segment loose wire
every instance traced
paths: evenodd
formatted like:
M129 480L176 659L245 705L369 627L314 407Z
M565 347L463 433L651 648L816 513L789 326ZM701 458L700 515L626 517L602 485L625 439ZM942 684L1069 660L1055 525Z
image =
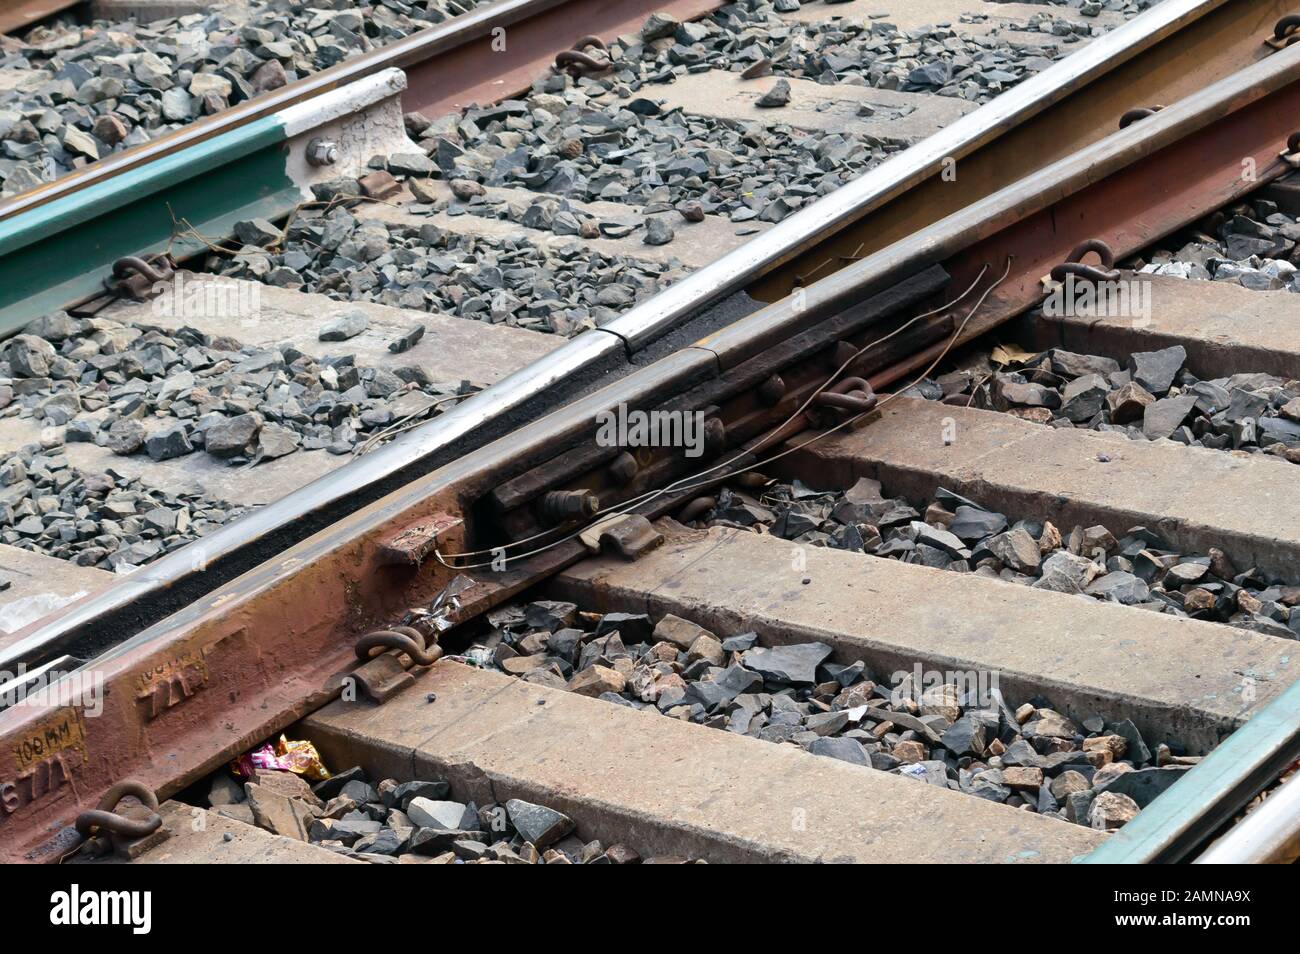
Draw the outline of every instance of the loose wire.
M899 395L898 391L884 397L870 410L854 415L800 443L732 473L700 481L704 477L750 454L802 413L816 396L830 386L841 373L864 352L880 345L921 319L941 313L961 302L976 286L989 268L985 264L970 286L955 299L941 307L914 317L888 334L862 347L842 363L789 417L755 445L714 466L623 502L600 510L593 517L626 515L645 503L672 492L695 489L769 464L831 435L884 406ZM447 562L447 558L455 559L489 554L500 555L507 549L527 543L555 532L552 528L497 547L445 555L435 547L434 556L441 564L451 569L463 570L493 567L498 560L458 565ZM1010 272L1011 261L1008 257L1007 267L1002 275L984 291L958 326L943 349L909 386L914 386L930 374L950 351L974 315L994 289L1002 283ZM525 559L548 551L578 537L601 520L594 519L582 527L558 539L523 553L500 557L505 562Z

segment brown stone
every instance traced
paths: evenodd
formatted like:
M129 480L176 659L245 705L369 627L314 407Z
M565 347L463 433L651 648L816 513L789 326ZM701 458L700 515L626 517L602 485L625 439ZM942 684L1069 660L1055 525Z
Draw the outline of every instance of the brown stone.
M311 807L303 801L285 796L269 788L251 782L246 785L247 801L255 824L270 832L306 842L308 828L314 816Z
M627 846L620 843L610 846L605 853L606 857L614 864L633 864L640 861L640 856L636 851Z
M1050 409L1043 407L1012 407L1006 412L1010 415L1032 423L1045 425L1050 423L1052 419L1052 413Z
M682 650L688 651L697 639L702 635L714 635L696 624L672 614L668 614L663 617L656 626L653 633L654 639L671 643Z
M246 801L236 804L231 804L218 806L213 810L220 816L252 826L256 824L251 807Z
M1125 762L1111 762L1098 768L1092 779L1092 788L1103 788L1109 782L1121 775L1134 771L1133 767Z
M924 745L917 741L903 741L896 744L891 751L892 755L902 763L911 764L921 762L927 758L927 751Z
M1101 792L1093 801L1089 810L1089 823L1094 828L1102 830L1116 830L1138 815L1139 807L1129 796L1112 792Z
M1042 786L1044 775L1042 769L1026 767L1007 767L1002 770L1003 784L1015 791L1036 791Z
M97 117L91 128L92 134L101 141L111 146L119 144L128 134L129 130L126 124L118 117L110 113Z
M1058 802L1063 803L1070 794L1087 790L1091 787L1088 780L1082 773L1072 770L1066 770L1051 781L1050 786L1051 793Z
M312 792L309 784L300 776L292 772L272 769L256 768L250 776L249 782L288 798L299 800L315 808L323 807L321 799Z
M285 86L288 82L287 74L282 64L278 60L272 59L264 63L253 72L249 79L255 90L259 92L264 92Z
M700 660L705 660L714 666L721 666L724 661L724 653L721 642L713 636L707 633L703 633L693 642L687 652L688 661L693 662Z
M947 529L950 525L955 515L937 503L932 502L927 508L923 517L924 522L933 526L939 526Z
M958 704L959 694L956 685L945 683L925 690L921 698L920 712L924 715L941 715L950 723L956 722L960 715L960 708Z
M623 689L626 682L624 675L613 669L604 666L594 665L572 676L566 687L570 692L595 698L605 692L620 693Z
M441 197L433 185L433 180L416 178L409 178L407 184L414 199L418 202L424 204L432 204L438 202Z
M456 199L463 201L467 201L475 197L485 195L485 189L483 185L474 180L462 179L454 179L449 182L449 187Z
M546 664L547 656L543 652L534 655L518 656L501 660L499 664L503 670L513 675L522 675Z
M1039 544L1040 554L1045 555L1061 547L1062 543L1061 535L1058 529L1049 521L1045 521L1043 527L1043 531L1039 539Z
M1231 580L1237 575L1237 571L1222 549L1211 547L1207 550L1210 558L1210 572L1215 576L1224 580Z
M1112 424L1125 424L1141 420L1147 406L1155 402L1155 397L1138 383L1130 382L1107 394L1106 402Z
M1248 613L1257 613L1263 606L1262 601L1250 594L1244 587L1236 592L1236 602L1239 609Z
M648 663L660 662L671 663L676 661L679 651L678 647L668 641L660 641L651 646L643 658Z
M1026 728L1032 729L1032 735L1038 737L1049 737L1057 739L1069 740L1078 734L1078 729L1072 722L1054 710L1045 708L1036 710L1034 718Z
M378 170L359 179L358 183L364 194L370 198L381 199L390 198L400 193L401 187L395 178L386 170Z
M1085 554L1091 556L1099 550L1110 553L1118 549L1118 542L1106 527L1097 525L1084 529L1083 534L1083 545L1085 549Z
M1083 740L1082 749L1086 752L1098 752L1104 755L1103 764L1117 760L1123 757L1127 749L1127 742L1123 737L1116 735L1104 735Z

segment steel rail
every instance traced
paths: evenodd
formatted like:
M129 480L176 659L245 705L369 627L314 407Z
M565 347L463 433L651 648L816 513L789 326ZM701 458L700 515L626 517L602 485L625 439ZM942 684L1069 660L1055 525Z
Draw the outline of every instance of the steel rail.
M1194 864L1291 864L1300 858L1300 772L1291 777L1265 799L1263 803L1234 826L1194 860Z
M997 138L1009 125L1026 121L1067 94L1220 8L1224 0L1167 0L923 142L912 147L839 190L791 216L750 243L726 255L596 331L586 333L527 368L514 373L445 414L362 459L212 533L202 541L203 560L183 550L167 556L100 593L64 610L59 617L41 624L0 653L0 668L62 647L86 627L160 593L245 550L312 513L353 497L380 481L467 438L478 427L528 406L561 382L624 362L625 352L634 353L712 303L742 287L837 226L934 173L945 156L963 154ZM459 29L487 33L504 18L536 10L539 0L515 0L480 9ZM439 43L451 43L446 24L385 49L411 59L426 55ZM335 81L319 73L314 83L328 85Z
M1062 60L808 206L783 219L776 226L677 283L622 316L619 332L636 352L700 307L701 303L747 287L773 269L792 260L881 205L940 173L945 159L961 160L1044 110L1222 6L1222 0L1166 0ZM960 178L949 188L967 190L966 179ZM961 205L982 196L974 192Z
M1261 182L1288 166L1276 156L1290 134L1287 117L1300 114L1300 47L1292 47L1211 88L1193 102L1178 103L1049 168L1037 180L1010 188L894 246L848 267L809 288L801 303L788 299L762 309L725 330L615 381L519 431L467 454L359 509L89 661L80 671L103 677L103 716L78 722L77 706L45 712L15 707L0 713L0 780L36 773L43 783L22 794L11 815L0 821L0 850L8 857L51 857L38 846L56 826L124 777L138 777L165 798L239 749L276 730L331 696L326 677L348 667L354 637L435 595L455 573L434 561L397 567L385 558L386 542L408 532L414 521L438 520L438 545L450 553L473 549L466 539L478 504L497 486L591 437L599 413L620 405L653 406L727 374L765 348L778 345L940 262L960 289L971 282L956 272L983 258L1004 262L1007 245L1035 243L1046 256L1088 237L1095 223L1126 215L1140 225L1114 241L1126 250L1196 219L1254 183L1221 178L1225 152L1255 159ZM539 556L533 567L487 575L465 597L480 608L509 595L583 553L573 546ZM1043 289L1017 277L1010 297L989 296L990 311L1004 318ZM31 739L75 740L34 765L20 757ZM1150 187L1155 180L1162 188L1150 210L1130 200L1128 190ZM1040 262L1030 254L1023 275L1040 275ZM1169 168L1181 169L1187 183L1170 182ZM1041 232L1042 221L1055 221L1053 233Z

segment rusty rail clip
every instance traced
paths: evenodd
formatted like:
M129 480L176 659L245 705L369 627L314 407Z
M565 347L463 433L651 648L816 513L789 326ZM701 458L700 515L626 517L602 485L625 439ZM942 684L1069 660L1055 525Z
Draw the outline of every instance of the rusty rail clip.
M126 297L140 303L158 296L162 291L157 285L171 280L175 274L176 263L167 252L148 257L129 256L118 259L113 263L110 275L103 279L104 291L92 294L67 307L68 314L78 317L91 317L115 301Z
M848 377L817 394L814 401L818 406L846 411L856 414L866 413L874 409L878 401L869 382L860 377Z
M137 256L122 257L113 263L111 276L104 280L106 290L115 297L128 297L137 302L147 301L161 292L156 286L173 278L175 273L175 262L167 253L161 253L145 259Z
M1277 50L1281 50L1300 39L1300 15L1294 14L1288 14L1277 21L1273 31L1273 35L1265 40L1266 44Z
M433 646L427 646L425 634L410 626L396 626L389 629L374 631L360 638L355 647L355 652L362 665L340 677L341 680L352 678L375 703L382 703L404 688L414 683L414 678L403 662L403 657L407 658L411 666L431 666L442 657L443 651L434 637Z
M153 791L139 781L125 780L116 784L103 795L95 808L80 813L75 820L75 829L85 840L80 851L91 856L101 856L114 852L130 855L142 848L141 841L158 832L162 824L157 798ZM128 796L141 803L126 814L117 811L119 804Z
M1131 109L1122 114L1119 120L1118 125L1120 129L1124 129L1133 123L1156 113L1163 109L1163 106L1158 104L1148 107L1139 107Z
M1294 168L1300 168L1300 131L1292 133L1288 138L1285 151L1280 154L1281 159Z
M554 62L556 72L566 71L575 78L590 76L609 71L614 66L605 44L598 36L588 35L581 38L569 49L557 53ZM585 52L593 48L599 50L602 55L598 57Z
M817 394L809 407L804 410L803 417L814 427L826 426L825 415L829 412L836 420L867 415L877 407L878 399L868 381L860 377L846 377ZM862 422L867 423L879 416L873 415Z
M1114 268L1114 252L1105 242L1097 239L1090 239L1081 243L1071 251L1065 262L1052 268L1050 276L1054 282L1063 282L1068 274L1089 281L1119 281L1120 272ZM1081 261L1084 256L1090 253L1096 254L1100 261L1100 267L1086 264Z

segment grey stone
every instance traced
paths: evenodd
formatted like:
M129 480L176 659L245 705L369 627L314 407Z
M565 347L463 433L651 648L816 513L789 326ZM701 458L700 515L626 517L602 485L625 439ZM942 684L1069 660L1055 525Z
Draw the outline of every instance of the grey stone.
M369 326L369 320L365 312L358 309L354 309L328 322L320 331L318 336L320 341L344 341L363 333Z
M1170 437L1192 411L1197 401L1196 395L1187 394L1176 397L1160 399L1146 406L1143 413L1142 431L1145 436L1152 440Z
M422 828L462 829L468 806L460 802L436 800L420 796L416 796L410 799L404 811L415 825Z
M226 418L204 430L204 447L210 455L224 459L244 455L248 453L263 425L261 414L251 412Z
M1040 563L1040 552L1038 544L1024 529L1016 528L997 535L987 540L984 545L1006 566L1020 573L1033 573L1038 570Z
M1132 574L1124 571L1113 571L1098 578L1086 587L1085 592L1090 595L1128 605L1145 602L1149 595L1148 587L1143 581Z
M1007 521L1004 515L965 505L956 507L953 519L948 528L951 533L967 543L972 543L994 534L1001 533L1007 526Z
M1130 356L1128 364L1133 380L1154 396L1160 396L1167 393L1176 375L1186 361L1186 350L1180 345L1175 345L1168 348L1150 352L1135 352Z
M1110 390L1105 378L1098 374L1088 374L1071 381L1062 392L1061 415L1076 423L1084 422L1098 415L1104 406Z
M665 217L658 216L651 216L646 219L644 243L648 245L657 246L665 245L673 241L675 237L675 232Z
M831 653L831 647L823 643L814 642L764 648L756 648L745 651L741 658L742 665L761 674L765 678L792 684L810 684L816 682L816 669Z
M41 378L48 376L51 365L55 359L56 353L52 345L48 342L29 334L20 334L11 339L8 346L9 361L14 374L22 377Z
M133 454L144 446L144 426L139 421L127 420L116 420L110 425L103 445L115 454L127 455Z
M511 823L520 834L539 849L543 849L567 835L574 829L574 822L568 816L543 806L517 799L511 799L504 803Z
M858 765L871 766L871 760L867 752L857 740L844 737L824 737L813 740L807 747L808 752L815 755L830 757Z
M268 423L263 425L257 435L257 452L263 459L274 459L285 456L299 449L299 437L293 430L274 423Z
M755 105L762 108L778 108L788 105L791 99L791 88L789 82L784 79L779 79L766 93L756 100Z

